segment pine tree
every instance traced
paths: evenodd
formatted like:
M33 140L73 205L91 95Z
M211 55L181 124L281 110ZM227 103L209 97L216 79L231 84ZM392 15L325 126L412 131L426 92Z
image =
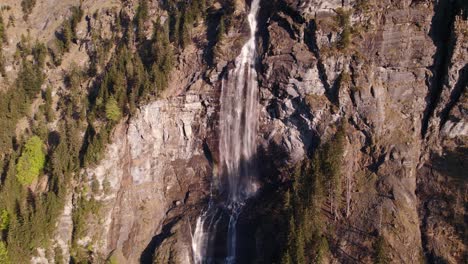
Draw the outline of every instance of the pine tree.
M2 44L7 42L6 30L5 27L3 18L0 12L0 46L1 48Z
M69 21L71 30L72 32L72 37L73 41L76 41L77 37L76 32L76 28L78 24L82 20L84 13L81 7L81 5L79 6L75 6L71 8L72 14L72 15Z
M6 75L5 68L5 59L3 55L3 48L2 50L3 43L7 41L6 33L5 32L5 28L2 16L0 12L0 76L4 76Z
M61 42L62 40L64 50L68 52L70 49L72 41L73 35L70 23L68 20L64 22L61 34Z
M52 96L52 88L49 86L48 86L44 94L45 108L45 113L46 119L48 122L52 122L55 118L54 116L54 112L52 108L53 101Z
M135 17L135 23L137 31L136 37L138 42L144 41L146 38L144 30L144 25L148 18L149 14L149 9L147 0L139 0L139 5L136 16Z
M287 245L287 249L291 255L292 254L294 255L290 256L293 258L291 259L297 259L295 258L296 248L296 226L295 219L293 214L290 215L290 216L288 228Z
M178 37L179 43L179 45L182 49L186 47L190 42L191 37L190 36L190 27L187 15L182 15L180 22L179 35L179 39Z
M223 39L225 34L226 34L225 18L226 17L222 16L219 22L219 24L217 28L216 41L218 43L220 43Z
M305 241L304 236L303 227L304 226L300 225L297 231L296 241L295 250L296 248L296 253L295 255L296 259L295 263L298 264L304 264L306 263L305 250Z
M321 236L318 246L317 252L316 255L316 262L319 263L323 263L325 257L329 252L329 246L327 238L325 236Z

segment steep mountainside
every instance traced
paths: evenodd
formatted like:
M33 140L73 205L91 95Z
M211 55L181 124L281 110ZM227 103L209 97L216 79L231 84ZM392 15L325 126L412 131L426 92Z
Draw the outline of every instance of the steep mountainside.
M215 203L225 194L214 187L220 180L220 117L222 85L250 34L247 18L251 1L240 0L140 1L3 0L0 9L0 263L194 263L192 240L197 219L211 201ZM468 156L468 3L462 0L261 0L258 17L256 66L259 92L257 150L251 163L257 164L259 191L246 202L237 222L237 263L462 263L467 260ZM214 250L213 263L224 263L223 244Z

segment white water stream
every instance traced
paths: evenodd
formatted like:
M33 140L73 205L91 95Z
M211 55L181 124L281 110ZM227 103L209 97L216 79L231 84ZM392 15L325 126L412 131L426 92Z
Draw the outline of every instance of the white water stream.
M216 205L212 198L207 210L197 219L196 226L192 238L193 261L197 264L215 262L213 254L215 250L217 229L222 217L227 214L229 218L227 229L226 244L226 255L224 262L228 264L236 264L237 221L246 200L252 196L257 191L255 163L255 155L257 146L256 141L258 121L258 86L257 73L255 68L256 48L257 15L259 8L260 0L252 0L248 20L250 28L250 38L244 45L239 56L235 59L235 68L229 71L226 79L222 83L220 119L219 118L220 138L219 146L220 160L218 174L220 185L219 190L227 193L227 197Z

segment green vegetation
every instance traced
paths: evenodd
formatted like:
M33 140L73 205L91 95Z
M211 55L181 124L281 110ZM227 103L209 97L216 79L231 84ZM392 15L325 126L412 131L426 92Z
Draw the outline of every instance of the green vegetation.
M82 19L84 14L81 5L77 7L75 6L70 9L71 13L71 17L63 22L60 28L60 31L56 33L57 38L55 47L50 47L52 56L55 64L60 66L62 57L64 53L69 51L72 44L77 42L76 28L78 24Z
M28 100L28 102L34 98L38 93L44 80L44 76L41 69L38 64L34 64L28 60L24 59L23 62L22 67L19 73L20 78L17 79L17 88L25 92L25 95Z
M47 49L44 43L36 42L34 46L32 48L32 56L33 56L38 68L40 69L44 68L47 54Z
M145 34L145 30L144 23L147 21L148 17L148 1L146 0L140 0L136 15L135 16L134 23L136 27L136 37L137 41L143 41L146 39Z
M3 209L2 208L0 215L0 232L1 232L8 229L9 224L10 220L9 215L7 210Z
M71 29L72 38L73 42L76 42L77 40L76 28L79 22L81 22L82 19L84 15L81 5L79 6L75 6L70 9L72 14L69 20L70 29Z
M44 85L44 72L50 67L60 64L63 56L78 41L76 29L84 14L80 6L71 8L71 16L64 21L56 33L57 40L47 47L42 43L30 39L30 36L23 36L14 58L19 67L18 78L11 81L11 88L0 93L4 100L0 100L0 207L0 240L5 251L0 250L0 257L5 256L12 263L27 263L38 246L47 248L57 220L72 188L86 189L88 184L83 182L79 172L81 168L95 164L101 159L113 128L122 118L133 114L139 105L157 96L167 87L174 62L174 53L190 43L192 30L204 16L206 5L204 0L167 2L166 7L171 18L164 24L158 20L154 23L152 37L147 37L150 26L149 1L142 0L133 21L122 11L115 20L117 32L109 39L103 38L99 28L92 28L89 53L91 60L89 66L81 68L74 66L65 70L64 79L65 88L54 91L61 96L53 99L53 87ZM72 256L74 263L89 263L92 247L83 248L76 242L85 235L87 223L95 218L100 205L92 196L100 189L95 179L91 187L93 193L84 192L77 198L73 213ZM47 187L27 188L41 173L47 180ZM111 190L109 180L104 180L102 187L104 194ZM34 1L24 0L24 5L31 13ZM20 120L31 125L25 129L17 125ZM57 263L61 258L60 250L55 248ZM6 39L2 20L0 34ZM171 27L174 17L178 23L176 27ZM31 108L33 102L42 106ZM82 84L86 81L90 82L90 86ZM79 186L72 186L73 181Z
M173 68L174 60L173 55L172 48L169 41L169 35L167 31L166 26L160 26L159 20L155 25L154 36L153 34L152 41L151 54L154 59L152 63L151 70L152 78L157 87L162 90L166 88L168 84L168 77Z
M24 15L24 20L27 20L29 15L32 11L36 4L36 0L22 0L21 3L22 10Z
M41 56L33 56L33 61L26 59L28 56L33 55L33 49L28 39L28 38L23 37L22 41L18 44L18 48L17 52L19 59L22 63L18 76L14 84L15 88L4 91L0 91L0 95L3 100L0 100L0 127L3 127L0 131L0 150L8 150L12 148L16 123L20 118L28 113L28 109L32 101L39 92L43 82L44 82L44 76L42 72L42 65L39 64Z
M47 53L44 45L38 42L32 45L29 37L23 37L17 47L16 58L21 64L17 79L12 84L11 88L0 93L4 100L0 100L0 161L3 170L0 188L0 219L1 239L10 263L28 263L35 247L44 247L49 243L48 239L55 227L55 220L62 209L72 170L78 168L75 164L79 164L78 154L80 147L79 131L67 122L67 116L60 125L64 127L57 139L58 147L51 146L46 150L43 142L48 136L49 132L45 123L46 114L51 117L43 108L50 109L50 105L45 107L41 106L37 112L31 114L30 105L33 100L37 99L44 81L43 68L46 67ZM42 171L48 178L48 190L33 192L24 186L30 184ZM19 137L15 134L16 124L20 118L26 118L32 125L31 129ZM52 99L50 87L44 94L46 104L51 104ZM50 153L48 159L45 153ZM26 142L22 138L29 138Z
M44 111L46 118L47 122L51 122L55 119L54 112L52 108L53 101L52 96L52 88L49 86L48 86L43 96L43 99L45 103L44 106Z
M17 177L19 181L22 185L29 185L37 178L44 167L45 163L45 154L43 150L43 143L39 137L33 135L26 143L23 151L18 161L17 166Z
M328 202L328 209L331 215L337 214L339 206L339 197L341 194L341 173L340 169L344 150L345 138L345 125L341 124L338 128L336 133L332 138L317 149L311 159L304 161L301 165L296 168L292 185L285 193L284 198L283 214L289 219L287 238L287 246L284 250L281 258L283 263L308 263L308 260L314 260L314 263L322 263L329 253L329 247L327 235L324 223L326 220L322 213L326 202Z
M169 31L170 41L174 43L177 46L183 48L188 45L191 41L191 31L193 27L198 20L206 15L206 0L194 0L189 2L185 1L176 1L172 2L168 1L166 4L166 8L168 9L169 13Z
M7 249L4 242L2 241L0 241L0 263L3 264L8 264L10 263L8 255Z
M111 255L107 261L106 259L106 264L119 264L119 263L116 256L112 255Z
M121 113L118 105L116 100L112 97L107 101L105 109L107 119L114 122L118 121L121 117Z
M226 35L226 31L225 20L223 16L220 20L220 22L217 29L216 40L217 43L219 43L223 40L225 33Z
M350 21L350 17L352 13L352 10L346 10L342 8L338 8L335 12L337 13L336 19L337 25L341 28L340 39L338 43L338 47L340 50L344 50L350 47L352 35L352 30Z
M73 263L80 263L80 259L81 260L87 259L89 254L88 249L81 248L77 243L78 239L82 238L85 234L86 230L86 224L89 217L93 215L97 215L99 210L100 206L98 202L92 198L88 199L86 198L83 192L74 209L72 218L73 220L72 245L72 255Z
M11 10L11 6L9 5L4 5L0 7L0 11L4 11L5 10L10 11Z
M388 257L387 254L387 246L384 238L382 237L384 236L380 236L377 240L374 246L375 255L374 258L374 263L377 264L386 264L390 262Z
M2 15L0 14L0 76L5 76L5 59L3 53L3 42L4 44L7 40L6 31Z
M0 12L0 45L1 45L6 42L7 42L6 28L4 22L3 17Z

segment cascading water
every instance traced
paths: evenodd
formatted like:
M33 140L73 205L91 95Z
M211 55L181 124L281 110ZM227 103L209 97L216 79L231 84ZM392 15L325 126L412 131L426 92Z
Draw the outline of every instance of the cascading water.
M228 76L222 83L220 121L220 140L219 145L220 161L219 168L220 190L226 193L227 197L220 202L210 201L208 208L197 220L192 240L193 259L196 264L213 262L216 257L213 252L215 251L217 229L222 217L228 217L226 249L224 262L229 264L236 263L237 220L245 201L257 191L255 163L256 141L258 117L258 86L257 73L255 69L257 17L260 0L252 0L248 20L250 28L250 37L243 47L240 54L235 61L235 68L228 72Z

